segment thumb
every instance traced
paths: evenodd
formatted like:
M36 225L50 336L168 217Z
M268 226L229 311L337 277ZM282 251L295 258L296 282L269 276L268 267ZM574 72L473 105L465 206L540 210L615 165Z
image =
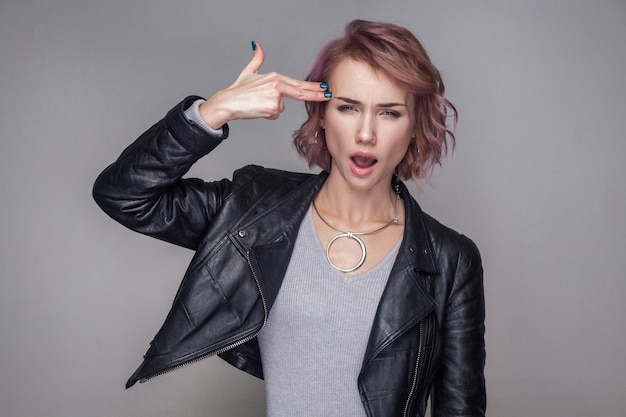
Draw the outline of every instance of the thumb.
M250 61L242 71L240 75L254 74L258 73L264 61L264 52L262 46L258 43L252 40L253 56Z

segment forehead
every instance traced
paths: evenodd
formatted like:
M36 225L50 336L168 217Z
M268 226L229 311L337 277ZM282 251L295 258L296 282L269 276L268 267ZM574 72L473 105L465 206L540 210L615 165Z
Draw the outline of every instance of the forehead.
M403 102L408 103L408 92L397 82L381 71L373 69L369 64L349 58L345 58L339 63L331 73L328 81L333 92L333 96L346 96L361 101L370 98L383 102Z

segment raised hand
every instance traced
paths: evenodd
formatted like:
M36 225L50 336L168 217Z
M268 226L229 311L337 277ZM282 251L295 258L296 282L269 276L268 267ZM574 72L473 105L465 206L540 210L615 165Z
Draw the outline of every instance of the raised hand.
M257 43L251 60L241 72L235 82L227 88L216 93L200 106L200 113L208 125L214 128L218 128L231 120L263 118L275 120L285 108L284 97L301 101L326 101L330 99L330 94L326 94L327 86L319 82L309 82L292 78L276 72L272 72L265 74L258 74L264 60L264 51L260 44Z

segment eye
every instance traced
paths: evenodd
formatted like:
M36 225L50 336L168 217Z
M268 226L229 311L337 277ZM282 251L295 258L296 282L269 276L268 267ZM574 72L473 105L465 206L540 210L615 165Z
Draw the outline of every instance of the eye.
M350 112L357 111L356 107L351 105L340 105L339 107L338 105L338 110L342 112Z
M391 110L385 110L381 112L381 115L394 118L398 118L402 115L399 112Z

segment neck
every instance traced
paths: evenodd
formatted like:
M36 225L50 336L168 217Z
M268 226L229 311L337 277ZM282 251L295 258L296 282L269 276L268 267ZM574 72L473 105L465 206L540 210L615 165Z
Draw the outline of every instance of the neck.
M386 182L367 190L355 189L349 186L344 181L334 181L329 177L319 193L315 198L316 206L323 216L334 223L349 230L360 230L369 229L386 223L395 216L396 193L391 186L391 178Z

